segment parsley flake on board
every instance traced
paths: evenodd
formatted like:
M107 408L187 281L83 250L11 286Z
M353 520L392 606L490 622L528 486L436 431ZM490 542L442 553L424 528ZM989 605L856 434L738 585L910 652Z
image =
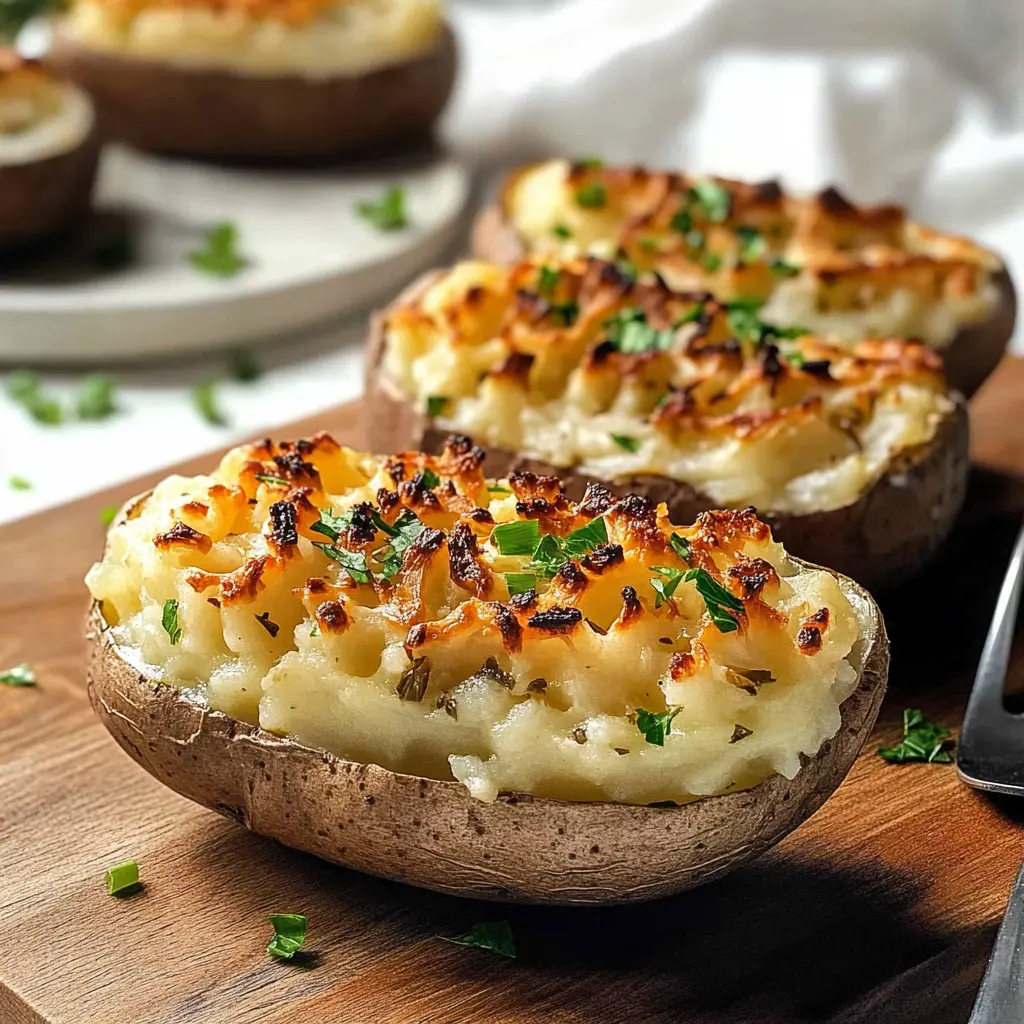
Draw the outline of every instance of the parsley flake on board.
M604 184L600 182L589 182L578 189L575 195L575 202L582 208L601 208L605 206L607 199L607 190Z
M238 229L232 222L222 221L212 227L205 233L203 246L199 249L189 252L187 258L193 268L207 275L223 278L233 277L248 265L248 261L238 251Z
M692 568L686 571L684 578L685 582L695 581L696 588L703 599L714 624L720 632L726 633L734 631L738 628L737 618L730 612L742 612L744 608L743 602L729 591L704 568Z
M905 709L903 715L903 740L895 746L888 748L879 748L877 752L884 760L890 763L924 762L929 763L951 763L953 759L951 752L954 743L950 729L937 725L926 720L920 709Z
M23 663L4 670L0 670L0 684L11 686L27 687L37 685L37 680L34 671L28 663Z
M354 205L358 215L382 231L391 231L405 228L408 224L405 202L407 197L403 186L390 186L377 199L360 201Z
M444 940L458 945L477 948L508 958L516 958L517 954L513 934L507 921L501 921L476 924L463 934Z
M292 959L301 948L305 939L309 919L305 915L291 914L271 915L268 919L274 929L274 935L267 947L267 954L279 959Z
M179 602L175 599L169 599L164 602L162 612L162 626L169 638L171 645L177 645L180 641L183 631L179 624Z
M130 896L141 889L138 866L137 862L130 861L110 867L105 874L105 879L108 895L121 896Z
M114 398L116 386L110 377L100 374L92 374L83 378L79 385L76 398L76 410L78 418L82 420L103 420L113 415L118 411Z
M665 738L671 731L671 723L676 716L683 708L675 707L662 712L654 712L641 708L635 709L637 728L649 744L660 746L664 745Z
M215 426L227 426L227 419L217 405L216 388L216 380L205 380L195 386L192 392L192 396L194 407L203 419L208 423Z

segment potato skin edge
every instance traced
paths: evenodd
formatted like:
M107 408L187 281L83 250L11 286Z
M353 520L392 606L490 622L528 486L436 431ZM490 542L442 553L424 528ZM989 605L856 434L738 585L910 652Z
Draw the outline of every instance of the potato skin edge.
M941 351L947 379L951 388L970 398L993 372L1003 357L1012 338L1016 319L1017 299L1012 278L1005 267L992 277L998 294L996 306L988 320L960 330L947 347ZM483 208L476 217L471 232L471 249L474 259L500 263L514 263L528 256L526 247L507 215L506 199L517 180L530 167L521 167L511 172L502 183L493 201Z
M453 895L502 901L572 905L607 905L659 898L709 882L763 853L815 812L844 779L872 729L886 689L890 648L880 611L863 587L835 575L864 610L860 679L856 691L841 705L841 727L791 782L775 775L753 789L668 808L602 802L582 803L504 793L491 805L473 799L461 784L397 774L375 765L351 762L264 731L201 706L131 665L113 642L98 605L92 605L87 624L89 697L96 713L121 748L153 776L178 793L283 844L355 870Z
M434 49L409 60L354 76L250 76L229 70L184 67L165 61L119 55L84 46L57 25L48 63L91 95L103 135L147 151L228 160L283 163L323 160L368 152L401 142L406 149L427 136L443 109L454 85L457 62L455 38L446 25Z

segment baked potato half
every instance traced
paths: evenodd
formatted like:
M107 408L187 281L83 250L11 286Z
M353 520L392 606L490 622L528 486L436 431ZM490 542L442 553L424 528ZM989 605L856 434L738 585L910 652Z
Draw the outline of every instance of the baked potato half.
M89 691L94 707L121 747L163 783L264 835L359 870L459 895L561 903L604 903L651 898L698 885L760 853L814 812L845 776L874 721L885 687L889 647L880 613L869 595L849 579L789 557L753 512L704 512L690 528L672 525L664 507L636 495L618 499L596 484L578 504L567 500L556 480L525 474L490 482L482 475L483 452L464 438L451 438L440 455L362 456L320 435L304 442L254 444L230 452L210 477L172 477L126 507L110 531L103 559L91 571Z
M88 212L99 155L99 143L92 103L81 90L55 77L51 71L36 61L24 59L12 50L0 50L0 253L16 253L45 242L73 228Z
M211 0L206 4L147 0L127 5L118 0L73 0L69 12L55 25L50 61L93 96L105 135L148 151L237 161L301 162L325 160L415 143L426 137L443 109L453 86L456 65L455 42L436 0L261 0Z
M591 481L666 503L674 520L690 521L703 509L753 506L792 553L851 576L870 589L894 586L926 562L949 532L964 497L968 470L968 422L963 398L947 389L938 355L924 345L888 339L843 344L767 324L750 303L714 301L709 294L674 292L659 278L637 282L628 268L591 257L538 259L511 266L468 262L427 276L374 319L368 351L367 386L369 445L380 452L410 446L438 452L451 431L469 434L488 450L491 470L503 474L522 470L559 476L569 497L579 500Z
M751 183L634 168L606 168L598 161L551 160L517 169L504 182L494 202L481 213L473 230L473 252L484 261L515 262L528 254L624 256L643 272L656 271L672 286L682 289L707 288L722 300L758 298L766 320L785 326L800 326L850 344L871 337L904 337L922 341L943 355L950 385L970 397L996 366L1012 337L1017 302L1011 280L999 257L970 240L946 234L911 220L900 206L857 207L832 187L814 196L789 196L774 182Z

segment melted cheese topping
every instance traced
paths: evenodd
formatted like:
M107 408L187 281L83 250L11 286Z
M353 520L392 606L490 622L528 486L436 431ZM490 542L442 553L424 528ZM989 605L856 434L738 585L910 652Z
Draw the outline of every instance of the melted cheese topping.
M840 705L857 685L866 612L827 571L796 567L753 513L708 512L689 528L673 527L662 507L635 496L618 500L596 485L578 506L566 500L555 479L523 474L491 484L481 474L482 452L464 438L452 438L440 457L408 453L381 460L341 448L324 434L309 441L241 447L229 453L211 476L170 478L130 508L110 530L105 555L86 580L121 646L153 675L226 713L346 758L416 775L460 781L480 800L513 790L574 800L682 801L755 785L775 772L791 778L840 726ZM585 528L592 540L536 579L534 588L510 597L508 573L526 572L530 555L503 553L502 524L521 522L551 543ZM692 568L735 604L721 630L694 581L680 579L660 602L650 580L666 581ZM661 747L641 731L642 712L675 714ZM164 624L168 601L177 601L177 639ZM335 528L333 558L320 545L332 543L321 523Z
M34 163L72 150L80 146L92 129L94 116L91 103L82 92L70 84L59 81L39 63L21 58L11 50L0 51L0 166Z
M443 0L76 0L63 22L66 31L90 47L192 67L226 68L257 75L308 74L352 76L416 58L436 47L443 27Z
M866 337L898 336L919 339L940 350L951 342L961 327L987 320L999 299L991 276L1002 267L995 255L963 238L946 235L908 219L902 207L855 207L832 188L814 197L795 197L784 194L774 182L754 184L632 169L608 169L553 160L524 168L509 180L502 199L506 215L529 251L569 256L585 252L608 258L623 250L641 270L656 270L675 288L710 288L719 298L756 297L766 301L765 316L777 324L802 326L852 343ZM712 190L710 207L698 197L709 184ZM716 208L717 198L724 197L726 205Z
M844 348L814 337L778 338L758 344L734 337L744 315L702 295L676 293L657 283L635 284L612 264L592 259L538 261L507 268L482 263L462 263L386 315L383 372L408 400L428 408L433 398L441 428L462 431L497 447L615 483L646 473L687 483L717 505L806 513L850 505L874 484L897 454L928 441L951 408L937 356L923 345L893 341L866 341ZM639 353L622 351L610 338L617 319L642 314L648 326L662 330L663 347Z

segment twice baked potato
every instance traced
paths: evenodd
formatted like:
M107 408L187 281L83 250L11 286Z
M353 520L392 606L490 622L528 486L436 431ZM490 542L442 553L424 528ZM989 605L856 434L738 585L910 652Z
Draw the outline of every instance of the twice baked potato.
M92 104L83 91L61 80L39 62L24 59L11 49L0 50L0 251L11 252L42 243L71 229L88 212L100 147Z
M89 690L95 709L123 748L162 782L267 836L359 870L463 895L559 902L610 902L655 897L704 882L764 850L813 812L842 780L872 725L885 687L888 647L883 622L871 597L850 579L790 558L752 512L707 512L687 529L671 524L664 507L636 495L617 500L599 485L574 505L551 479L521 473L507 480L484 480L482 451L463 438L451 438L440 455L362 456L320 435L291 444L265 442L232 450L210 477L172 477L124 508L87 580L93 598Z
M441 0L169 0L73 0L69 10L55 26L50 60L93 96L105 134L145 150L221 159L285 162L327 159L425 138L446 103L455 78L455 40L444 21Z
M559 475L569 496L579 500L590 481L664 501L676 521L691 521L702 509L753 506L792 553L849 575L870 588L892 586L923 565L949 532L964 497L968 470L968 423L963 399L947 390L938 356L924 345L891 340L843 344L770 325L748 303L720 303L705 293L673 292L660 278L638 282L622 266L593 258L538 259L514 265L467 263L425 277L375 319L368 351L367 399L370 448L381 451L412 446L438 452L450 431L465 432L487 448L491 470L503 474L522 470Z
M909 219L900 206L857 207L832 188L804 198L785 194L776 182L751 183L634 168L606 168L597 161L550 160L518 169L506 179L494 203L481 214L474 228L474 253L485 261L514 262L528 254L625 256L642 271L657 271L670 285L683 289L708 288L720 299L755 298L763 302L763 318L784 326L796 325L852 343L867 337L902 337L920 340L942 353L951 386L970 397L999 362L1013 333L1017 300L1010 277L998 257L971 241L939 232Z

